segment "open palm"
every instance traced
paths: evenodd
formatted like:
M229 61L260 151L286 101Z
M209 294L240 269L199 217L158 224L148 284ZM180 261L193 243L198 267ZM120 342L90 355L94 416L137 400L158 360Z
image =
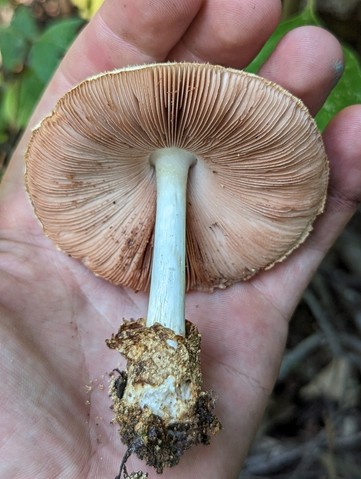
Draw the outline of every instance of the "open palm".
M83 265L61 253L43 235L24 190L23 157L32 126L51 110L58 97L80 80L95 73L127 65L169 60L204 61L242 68L252 59L275 27L280 17L281 2L277 0L162 0L158 2L106 0L100 11L80 35L66 56L37 109L16 151L1 186L0 201L0 365L2 384L0 389L1 427L0 452L0 478L111 478L116 475L124 449L118 439L116 426L111 424L112 415L108 393L109 375L122 359L116 353L107 349L104 340L116 331L122 319L145 317L147 304L146 295L115 287L91 274ZM284 263L250 281L213 294L190 293L187 299L187 317L197 324L203 335L203 364L206 386L218 393L217 411L224 428L209 447L200 446L187 453L176 468L165 471L165 478L236 478L255 432L276 377L287 333L287 323L304 289L324 255L354 211L361 196L361 107L354 106L340 113L333 121L324 136L332 170L328 207L308 241ZM305 27L292 31L284 39L259 73L283 85L304 101L315 114L336 81L342 55L339 44L329 33L314 27ZM128 461L128 471L147 469L135 457ZM157 476L150 470L150 479Z

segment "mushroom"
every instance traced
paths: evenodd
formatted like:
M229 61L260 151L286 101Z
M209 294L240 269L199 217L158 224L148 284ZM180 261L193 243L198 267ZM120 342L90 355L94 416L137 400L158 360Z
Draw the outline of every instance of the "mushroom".
M201 391L200 336L194 325L184 321L185 290L212 291L249 278L283 260L305 240L317 215L323 211L328 180L328 164L321 137L313 120L302 102L278 85L252 74L207 64L168 63L132 67L105 73L84 81L62 97L53 111L33 133L26 155L26 184L33 206L46 234L66 253L81 260L94 273L115 284L150 292L147 318L124 323L106 344L127 357L127 370L112 380L110 390L122 440L128 445L128 454L135 452L162 473L164 466L175 465L184 451L193 444L209 442L209 437L221 428L213 413L214 401L211 394Z

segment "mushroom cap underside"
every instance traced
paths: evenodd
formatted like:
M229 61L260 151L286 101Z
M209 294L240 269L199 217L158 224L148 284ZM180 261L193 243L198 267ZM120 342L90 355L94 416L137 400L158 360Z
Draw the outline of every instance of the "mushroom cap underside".
M155 172L149 161L151 154L160 148L180 148L191 152L198 160L189 173L187 201L186 262L187 290L211 291L248 278L282 260L306 238L317 215L323 210L328 182L328 164L321 137L313 120L302 102L277 85L260 77L240 71L206 64L168 63L142 66L109 72L82 82L62 97L53 111L33 133L26 155L26 186L36 213L46 234L66 253L81 260L91 271L113 283L141 290L149 289L156 203Z

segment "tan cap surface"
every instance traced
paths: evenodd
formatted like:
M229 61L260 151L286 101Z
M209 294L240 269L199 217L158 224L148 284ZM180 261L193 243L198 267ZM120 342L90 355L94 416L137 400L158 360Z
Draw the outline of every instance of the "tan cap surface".
M155 212L155 172L148 159L152 152L163 147L178 147L192 152L198 159L189 176L187 215L187 288L210 291L247 278L283 259L307 237L316 216L323 210L328 180L328 164L321 138L313 120L302 102L278 86L262 78L239 71L205 64L169 63L142 66L106 73L85 81L67 93L34 132L26 156L26 185L36 213L46 233L63 251L80 260L95 273L114 283L145 291L149 286Z

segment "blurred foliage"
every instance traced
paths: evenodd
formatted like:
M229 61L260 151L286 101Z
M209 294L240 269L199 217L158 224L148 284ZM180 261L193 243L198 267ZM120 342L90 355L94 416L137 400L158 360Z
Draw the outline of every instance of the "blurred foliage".
M61 19L50 23L41 31L32 15L31 10L24 6L20 6L16 9L9 25L0 27L0 42L2 59L1 98L1 116L2 122L7 122L12 128L21 128L25 126L34 106L38 100L39 96L81 25L83 21L78 18ZM0 137L3 140L6 133L1 130Z
M0 43L1 61L0 84L0 142L3 152L6 152L9 141L26 125L33 110L42 92L52 75L56 67L71 43L84 21L77 16L68 18L50 19L46 22L37 21L30 6L19 5L15 7L9 24L0 26Z

